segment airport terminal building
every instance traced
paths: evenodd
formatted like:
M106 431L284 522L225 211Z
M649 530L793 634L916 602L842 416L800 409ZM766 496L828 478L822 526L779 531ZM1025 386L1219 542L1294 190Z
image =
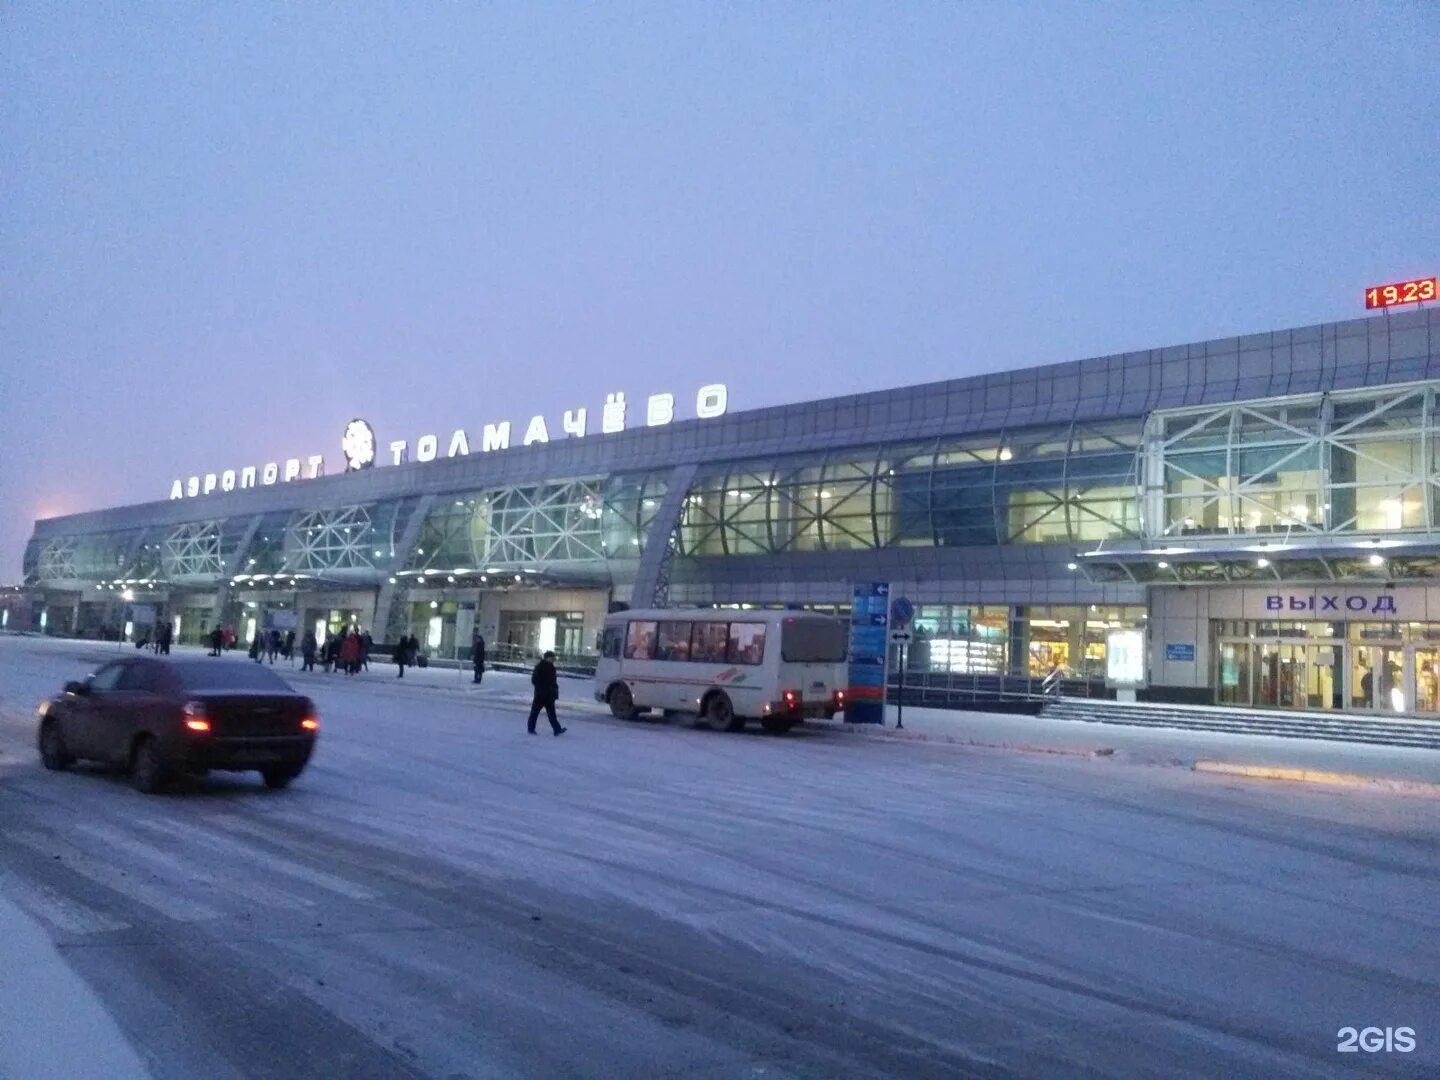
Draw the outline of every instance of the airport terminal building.
M413 632L432 653L464 656L474 627L494 646L593 656L603 616L615 606L790 605L846 611L854 582L883 582L914 600L918 672L1035 676L1061 668L1099 682L1111 628L1145 629L1151 698L1319 710L1395 711L1440 716L1440 312L1410 311L750 411L726 411L723 387L702 388L692 420L653 398L629 428L587 426L584 415L567 414L557 436L500 432L393 443L374 434L377 464L321 475L318 458L178 480L168 500L38 521L24 557L24 590L0 594L6 628L98 636L123 626L133 603L153 608L190 642L223 625L245 641L257 626L368 627L380 642ZM348 463L365 463L346 432Z

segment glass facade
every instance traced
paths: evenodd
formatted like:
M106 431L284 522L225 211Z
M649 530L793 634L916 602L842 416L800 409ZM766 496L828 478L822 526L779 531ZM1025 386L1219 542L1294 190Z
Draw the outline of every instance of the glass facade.
M1416 384L1406 387L1310 396L1200 410L1154 413L1163 534L1169 536L1241 536L1283 533L1343 534L1430 530L1440 525L1434 493L1440 475L1435 424L1436 384Z
M928 673L989 675L1014 674L1043 678L1058 669L1066 678L1103 679L1108 631L1145 625L1147 611L1143 605L921 605L915 611L912 646L907 656L907 669Z
M786 552L845 551L899 546L940 547L994 545L998 543L1071 543L1140 536L1138 449L1142 426L1131 421L1004 432L967 438L881 446L826 455L743 462L703 472L686 496L679 531L679 553L689 557L762 555Z

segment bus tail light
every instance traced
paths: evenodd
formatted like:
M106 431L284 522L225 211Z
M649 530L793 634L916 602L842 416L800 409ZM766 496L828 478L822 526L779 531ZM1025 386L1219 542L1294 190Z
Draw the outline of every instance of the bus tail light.
M318 731L319 725L319 719L312 715L304 718L301 722L302 729L312 732Z
M785 708L791 711L795 711L799 709L801 702L800 691L787 689L782 692L782 698Z
M846 691L842 689L837 689L834 693L835 706L837 710L844 710Z

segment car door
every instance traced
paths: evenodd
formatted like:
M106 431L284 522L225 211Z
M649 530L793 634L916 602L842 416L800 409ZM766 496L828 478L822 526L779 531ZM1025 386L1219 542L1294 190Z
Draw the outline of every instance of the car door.
M63 735L75 756L95 759L105 757L103 749L109 725L103 718L107 711L114 707L117 688L126 666L123 662L114 662L103 666L87 679L87 693L66 696L65 702Z
M149 712L155 708L159 686L159 665L149 661L129 661L124 663L124 668L114 692L108 695L97 726L101 759L118 763L126 760L133 736Z

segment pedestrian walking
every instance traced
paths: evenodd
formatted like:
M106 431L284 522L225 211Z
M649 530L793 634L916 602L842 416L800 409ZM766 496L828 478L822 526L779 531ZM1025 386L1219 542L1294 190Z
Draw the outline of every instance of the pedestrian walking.
M403 678L405 667L410 662L409 645L409 637L402 634L394 649L394 659L398 669L397 678Z
M261 662L261 656L263 649L261 632L257 630L248 651L248 655L253 661L257 663Z
M174 630L172 623L166 622L161 629L160 641L161 653L168 656L170 653Z
M302 654L302 671L313 671L315 662L317 647L317 640L313 630L307 630L301 644Z
M285 659L292 660L294 653L295 631L291 629L286 632L283 648L283 655Z
M218 626L210 632L211 651L209 655L217 657L221 656L221 650L224 643L224 633Z
M558 675L554 665L555 653L547 651L533 669L531 679L533 690L533 696L527 724L529 734L536 734L537 719L541 710L545 711L554 735L558 736L569 730L559 724L556 713L556 702L558 698Z
M352 676L359 670L360 646L360 637L352 630L347 632L342 640L340 658L347 675Z
M482 634L476 632L473 638L472 645L473 683L477 685L481 684L485 666L486 654L486 643Z
M373 644L373 637L367 628L362 634L360 640L360 663L362 668L368 672L368 660Z

